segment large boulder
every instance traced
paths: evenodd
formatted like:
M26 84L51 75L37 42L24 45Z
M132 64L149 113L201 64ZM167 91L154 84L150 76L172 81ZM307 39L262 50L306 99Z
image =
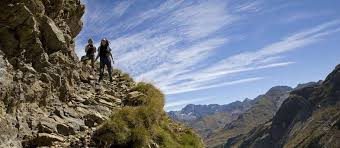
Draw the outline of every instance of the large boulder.
M44 16L42 19L41 29L43 36L43 40L44 40L46 45L45 45L49 53L52 53L60 50L64 50L68 47L66 47L66 43L63 32L57 27L53 20L48 17L49 16Z

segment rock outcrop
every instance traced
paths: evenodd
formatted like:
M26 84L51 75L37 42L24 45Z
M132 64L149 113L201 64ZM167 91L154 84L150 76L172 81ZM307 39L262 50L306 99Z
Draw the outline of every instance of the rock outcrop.
M114 69L114 81L110 83L105 81L100 84L95 83L97 77L89 66L80 64L74 50L75 44L74 39L81 30L82 26L81 18L85 10L80 0L2 0L0 8L0 133L0 147L96 147L109 147L114 145L118 147L135 145L139 143L139 147L160 147L172 144L180 146L203 147L202 143L195 133L168 119L163 110L163 103L148 105L148 91L151 87L137 90L135 82L128 75ZM153 118L153 122L144 121L149 118L141 118L129 116L118 116L123 111L130 115L144 111ZM125 137L106 137L113 133L118 133L122 130L127 131ZM153 98L156 102L162 102L164 98L159 91L153 90L160 94ZM144 127L142 133L136 133L135 123L140 123L137 128ZM120 123L126 123L130 125L118 129ZM154 133L155 129L162 133ZM114 118L118 121L111 122ZM132 139L137 137L141 139ZM150 108L154 105L158 106Z

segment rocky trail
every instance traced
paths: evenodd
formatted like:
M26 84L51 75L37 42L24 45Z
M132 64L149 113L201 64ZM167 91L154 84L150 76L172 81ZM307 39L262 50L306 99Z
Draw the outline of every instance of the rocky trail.
M6 136L2 135L0 139L2 143L0 147L19 147L21 144L21 138L26 139L23 143L23 145L29 147L53 145L57 147L67 147L72 146L81 147L91 145L90 141L91 137L97 126L103 123L111 114L113 110L118 110L123 106L122 101L128 97L135 97L140 93L136 92L128 93L130 88L135 84L126 79L123 74L115 72L114 77L114 81L112 82L105 80L102 83L98 84L95 76L91 75L90 68L85 66L82 73L83 75L83 80L73 92L67 103L62 102L57 99L50 99L54 101L48 103L45 107L40 107L39 103L19 103L11 115L2 116L5 120L0 120L1 127L7 127L0 129L2 133L4 132L11 133ZM84 79L86 75L88 76L87 80Z

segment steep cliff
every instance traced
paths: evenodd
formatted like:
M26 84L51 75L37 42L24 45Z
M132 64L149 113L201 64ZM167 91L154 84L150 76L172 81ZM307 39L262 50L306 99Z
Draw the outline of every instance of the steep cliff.
M128 75L123 73L118 70L114 70L114 81L110 83L105 81L98 85L94 81L98 78L88 66L80 64L74 50L75 43L74 39L81 30L82 26L81 18L84 13L84 7L79 0L2 0L0 7L0 133L0 147L35 147L46 146L69 147L132 147L203 147L202 142L195 133L179 124L171 121L163 111L164 99L162 93L156 88L151 85L143 83L136 84Z

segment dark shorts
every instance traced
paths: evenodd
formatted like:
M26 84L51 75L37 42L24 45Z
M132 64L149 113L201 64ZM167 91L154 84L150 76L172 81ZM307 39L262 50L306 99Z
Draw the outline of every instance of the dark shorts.
M109 57L100 57L100 64L104 66L105 65L111 68L111 62Z

